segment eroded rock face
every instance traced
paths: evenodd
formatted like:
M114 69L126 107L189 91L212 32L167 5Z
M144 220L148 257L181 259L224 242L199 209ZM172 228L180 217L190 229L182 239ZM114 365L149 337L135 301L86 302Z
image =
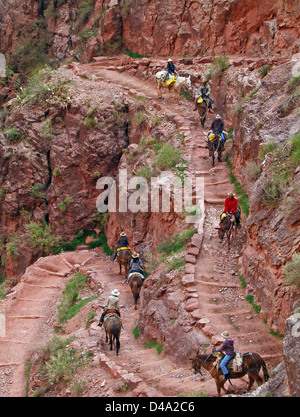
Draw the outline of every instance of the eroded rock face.
M208 340L204 333L197 331L193 317L187 310L186 295L180 284L181 273L176 273L166 274L164 265L158 267L152 275L144 282L141 293L141 302L139 319L137 325L141 331L142 338L147 341L154 340L158 343L163 345L165 354L169 356L172 362L178 365L183 363L188 363L197 351L205 346ZM173 348L176 343L176 349Z
M248 235L242 263L244 275L248 283L248 291L255 294L256 300L262 308L261 315L267 319L269 325L280 332L284 331L285 321L290 315L293 304L299 295L299 291L293 286L285 286L282 276L283 266L290 261L293 253L299 251L299 185L300 181L299 170L296 166L285 186L285 191L278 200L274 200L268 204L264 201L267 184L279 175L284 178L285 173L276 174L276 167L285 162L283 154L274 161L272 152L268 152L264 157L260 156L262 148L268 144L274 144L273 149L281 147L294 135L299 131L299 124L293 92L289 86L294 73L292 63L286 63L274 68L260 83L257 91L250 100L241 104L237 115L233 118L234 134L233 148L230 157L234 173L249 195L250 213L246 221ZM259 167L259 171L254 174L255 167Z
M299 357L300 353L300 313L299 308L294 311L291 317L287 319L285 327L285 336L283 345L284 351L286 372L287 374L288 384L291 397L299 397L300 393L300 365L299 367L300 359Z
M80 2L76 7L71 0L60 6L54 6L54 2L21 0L11 0L0 3L3 12L3 20L0 24L0 51L9 51L23 27L30 29L30 24L37 19L45 19L50 34L53 40L51 50L56 58L62 59L81 45L84 50L82 58L86 63L96 52L113 48L122 40L128 49L146 55L172 56L216 54L252 54L258 56L263 56L279 53L286 55L299 52L299 24L300 8L298 0L284 0L257 2L250 0L213 0L200 2L177 0L142 2L136 0L129 2L118 2L114 0L96 0L93 8L89 11L80 8ZM86 30L94 32L88 41L80 39L79 33Z

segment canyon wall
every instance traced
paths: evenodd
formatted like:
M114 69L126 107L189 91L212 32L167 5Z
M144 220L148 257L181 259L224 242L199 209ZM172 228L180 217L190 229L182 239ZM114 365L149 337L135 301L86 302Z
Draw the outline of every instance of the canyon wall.
M257 56L280 54L286 56L299 52L299 28L300 6L297 0L258 1L248 0L201 0L196 1L168 0L161 2L154 0L142 2L138 0L97 0L83 1L69 0L63 1L43 0L0 1L0 52L9 52L20 36L23 29L30 30L31 24L37 19L45 19L47 28L52 40L51 50L54 56L60 60L64 59L80 47L84 50L83 59L89 59L97 53L106 53L114 51L118 44L143 55L160 56L203 56L207 54L247 54Z

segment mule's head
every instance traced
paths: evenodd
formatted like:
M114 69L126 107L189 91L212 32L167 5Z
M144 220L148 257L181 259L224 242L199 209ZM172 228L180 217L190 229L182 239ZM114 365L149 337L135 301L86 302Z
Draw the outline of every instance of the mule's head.
M190 90L192 89L192 86L190 76L187 78L186 77L185 83L186 87Z
M192 359L192 364L193 374L201 373L199 374L202 375L201 367L202 363L200 359L200 357L201 356L197 355Z

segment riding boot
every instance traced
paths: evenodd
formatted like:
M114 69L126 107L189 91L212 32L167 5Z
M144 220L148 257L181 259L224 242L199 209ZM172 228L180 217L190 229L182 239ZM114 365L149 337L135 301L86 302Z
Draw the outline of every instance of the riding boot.
M225 378L226 382L228 380L230 380L230 375L229 371L226 375L225 373Z

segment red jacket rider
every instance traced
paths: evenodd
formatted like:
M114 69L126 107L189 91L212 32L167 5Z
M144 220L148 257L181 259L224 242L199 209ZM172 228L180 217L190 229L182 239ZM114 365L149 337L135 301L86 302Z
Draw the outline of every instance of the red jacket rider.
M236 198L235 198L233 193L229 193L229 198L228 196L225 200L224 212L226 213L230 212L234 214L238 213L237 212L237 206L238 202Z

